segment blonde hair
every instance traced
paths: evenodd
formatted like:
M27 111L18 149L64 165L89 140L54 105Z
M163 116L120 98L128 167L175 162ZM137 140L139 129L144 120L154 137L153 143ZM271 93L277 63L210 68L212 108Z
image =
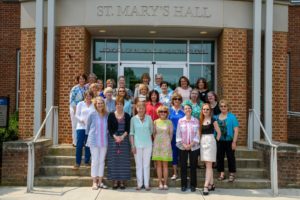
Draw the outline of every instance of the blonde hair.
M219 101L219 106L220 108L221 104L225 104L227 107L229 112L230 108L230 105L228 101L224 99L223 99Z
M91 89L96 88L98 91L99 89L99 84L97 83L92 83L89 88Z
M107 87L106 89L105 87L104 94L105 95L107 94L105 93L111 92L112 94L113 90L111 87Z
M167 117L169 114L169 110L167 106L162 105L160 106L159 106L157 110L157 114L159 114L160 111L167 111Z
M171 103L173 106L174 102L175 97L176 98L180 98L182 103L182 97L179 93L175 92L174 92L171 98Z
M99 96L95 98L94 101L94 106L96 111L102 116L106 115L107 113L106 105L104 99L101 97ZM100 110L98 110L97 105L98 100L99 101L102 101L104 103L104 107Z
M149 89L145 84L139 84L139 93L142 89L146 89L148 93Z

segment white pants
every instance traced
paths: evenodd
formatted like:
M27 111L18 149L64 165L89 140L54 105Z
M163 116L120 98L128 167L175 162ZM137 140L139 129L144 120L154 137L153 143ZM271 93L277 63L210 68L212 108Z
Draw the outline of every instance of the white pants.
M72 141L73 145L76 145L77 143L77 134L76 132L77 120L75 116L75 111L73 107L72 106L68 107L70 108L70 115L72 130Z
M150 175L150 163L152 151L152 147L147 147L149 148L136 148L136 154L133 156L135 157L136 169L137 185L138 187L142 187L143 184L146 188L149 187Z
M90 147L91 157L91 177L103 177L104 173L105 160L107 149L107 147Z

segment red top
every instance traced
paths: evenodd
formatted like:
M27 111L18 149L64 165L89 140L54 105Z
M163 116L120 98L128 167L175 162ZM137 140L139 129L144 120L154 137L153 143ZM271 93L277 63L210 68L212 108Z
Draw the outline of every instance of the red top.
M146 114L150 115L152 120L154 121L155 120L159 118L158 113L157 115L157 111L158 107L162 105L160 102L159 102L154 105L149 101L146 104Z

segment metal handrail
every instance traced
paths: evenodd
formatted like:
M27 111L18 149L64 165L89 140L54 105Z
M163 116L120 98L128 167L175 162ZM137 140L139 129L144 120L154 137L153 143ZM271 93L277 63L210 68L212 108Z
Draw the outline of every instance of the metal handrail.
M300 112L288 111L288 114L289 116L293 116L300 117Z
M50 116L51 116L53 120L51 125L53 128L52 127L53 132L52 135L53 145L57 145L58 143L58 106L52 106L48 112L36 135L35 136L31 141L27 142L28 148L28 162L27 181L27 192L31 192L33 190L34 176L35 157L34 146L37 140L40 136L44 127Z
M278 145L275 145L269 137L255 109L249 109L248 131L248 146L251 150L253 148L254 136L253 137L254 131L254 120L255 118L260 125L261 130L262 129L266 140L271 149L270 162L270 170L271 184L271 188L274 196L278 196L278 181L277 162L277 151Z

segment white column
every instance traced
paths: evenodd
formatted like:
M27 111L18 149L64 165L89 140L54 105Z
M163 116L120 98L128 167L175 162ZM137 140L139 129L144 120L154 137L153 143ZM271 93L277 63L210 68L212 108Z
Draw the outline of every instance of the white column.
M261 105L260 107L261 99L261 28L262 6L262 0L255 0L253 6L254 13L253 28L253 48L252 67L253 71L252 72L252 107L257 113L260 118L260 113ZM257 142L260 138L260 126L258 121L254 120L253 128L253 133L249 133L247 134L252 134L254 135L253 140Z
M42 108L42 104L43 74L43 62L44 34L43 28L44 0L36 0L36 33L35 58L35 71L34 92L34 136L38 131L39 129L41 124Z
M264 119L266 132L267 132L269 136L271 141L272 141L272 52L273 24L273 0L266 0L266 18L265 39L265 73L264 86L265 93L264 112Z
M48 14L47 41L47 74L46 95L46 114L50 110L51 106L54 106L54 101L55 71L55 0L48 0ZM53 130L52 131L53 119L53 115L54 117L53 113L50 118L48 120L46 124L46 138L51 138Z

